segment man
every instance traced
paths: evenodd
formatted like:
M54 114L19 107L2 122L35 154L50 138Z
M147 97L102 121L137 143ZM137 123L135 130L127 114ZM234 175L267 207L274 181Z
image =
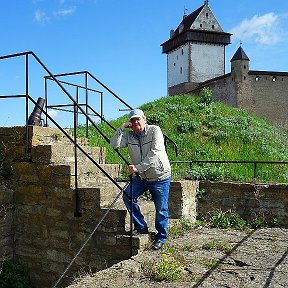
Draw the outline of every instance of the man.
M121 127L117 130L111 139L110 144L115 149L123 147L127 147L131 158L132 164L128 166L129 173L137 173L132 182L133 204L133 220L134 228L132 232L134 236L148 233L148 227L143 215L137 202L137 198L142 195L145 191L149 190L153 199L156 211L155 216L155 227L157 231L156 238L152 245L153 250L157 250L161 248L167 239L168 233L168 200L171 177L171 168L165 148L163 135L160 128L154 125L147 125L143 110L135 109L130 112L129 117L130 121L123 123ZM123 200L130 213L130 208L131 182L123 193ZM133 129L124 134L124 130L131 127Z

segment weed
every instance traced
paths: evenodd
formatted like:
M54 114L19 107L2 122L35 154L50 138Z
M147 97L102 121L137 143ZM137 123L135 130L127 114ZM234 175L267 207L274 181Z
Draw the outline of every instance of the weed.
M14 260L4 260L1 264L0 283L0 287L6 288L14 287L31 288L33 287L27 270L23 265L18 262Z
M225 251L223 252L227 253L231 252L232 248L229 242L222 241L220 242L211 241L207 242L202 245L202 249L208 250L212 250Z
M193 260L198 263L206 267L211 268L216 268L219 264L218 260L213 258L208 259L206 258L195 257Z
M177 127L177 131L180 133L195 132L199 127L200 126L198 122L191 120L187 121L182 121Z
M167 114L163 112L159 112L156 114L157 113L149 115L147 118L148 121L155 125L159 125L163 123L167 118Z
M190 171L189 172L189 176L186 177L186 179L197 180L206 180L219 181L224 179L225 177L225 170L224 172L221 166L217 167L213 167L195 166L197 167L192 167Z
M206 226L206 224L205 220L201 219L197 219L193 225L193 228L197 229L198 228L202 228Z
M257 229L261 228L265 226L265 222L263 218L261 217L257 217L253 219L250 223L251 228L256 229Z
M207 242L202 245L202 249L206 250L210 250L215 249L217 244L215 243L217 242L211 241L209 242Z
M215 210L210 213L211 223L212 227L221 228L225 229L230 228L240 229L242 230L248 226L248 224L245 220L241 218L239 214L234 212L230 210L224 212L220 209L216 210Z
M183 217L181 218L180 218L177 224L169 228L169 236L172 238L176 238L182 236L188 231L192 228L192 225L190 220Z
M212 92L210 88L206 87L202 89L200 93L200 103L202 103L206 105L210 105L212 102Z
M174 254L176 252L174 247L169 245L164 245L163 249L162 250L163 254L169 254L167 255Z
M272 227L280 227L282 223L280 222L282 221L277 218L273 218L271 222Z
M183 248L184 251L191 251L189 252L194 251L197 249L192 243L191 243L186 243Z
M231 225L233 228L242 230L246 228L248 225L248 224L245 220L241 218L239 214L234 212L230 212Z
M175 260L173 256L167 255L163 254L165 255L162 255L163 259L156 263L154 262L144 262L142 265L142 270L150 279L158 282L163 281L173 282L181 279L182 277L182 271L184 270L184 266L179 263L179 261Z
M207 195L207 190L203 188L197 188L196 194L196 198L200 201L203 201Z

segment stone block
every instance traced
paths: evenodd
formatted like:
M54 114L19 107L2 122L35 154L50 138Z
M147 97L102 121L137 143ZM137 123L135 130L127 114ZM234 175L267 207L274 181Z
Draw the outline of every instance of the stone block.
M172 181L171 183L169 197L169 212L170 218L174 218L178 219L182 217L188 219L193 222L195 221L196 217L196 196L199 185L198 181L191 181L185 180L183 181Z

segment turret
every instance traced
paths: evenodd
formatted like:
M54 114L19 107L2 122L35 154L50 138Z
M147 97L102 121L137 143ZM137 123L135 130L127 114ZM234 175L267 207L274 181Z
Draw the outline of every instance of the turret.
M246 80L248 75L249 69L249 62L250 60L246 54L241 46L241 44L230 61L231 63L231 74L234 81L241 82Z

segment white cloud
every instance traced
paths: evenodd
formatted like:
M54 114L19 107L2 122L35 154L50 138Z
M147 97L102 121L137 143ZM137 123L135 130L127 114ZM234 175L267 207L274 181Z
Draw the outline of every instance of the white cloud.
M59 115L58 111L51 109L49 111L48 109L48 114L51 118L56 119L57 119Z
M265 45L272 45L277 44L280 40L281 36L280 35L280 23L279 16L272 12L260 16L256 15L249 19L245 19L237 26L232 29L231 32L235 41L235 39L250 41L249 40L255 41L257 43Z
M74 13L76 9L75 7L70 7L65 9L61 9L59 10L54 12L54 15L59 17L63 17Z
M36 11L34 16L36 21L39 22L46 22L50 20L50 19L46 14L44 11L38 10Z

